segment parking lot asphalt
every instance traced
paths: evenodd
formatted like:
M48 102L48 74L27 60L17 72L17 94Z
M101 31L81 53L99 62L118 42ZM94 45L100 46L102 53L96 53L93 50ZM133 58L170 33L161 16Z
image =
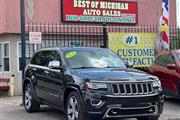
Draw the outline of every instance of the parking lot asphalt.
M66 120L63 112L58 111L46 106L42 106L39 112L35 113L27 113L22 105L22 98L21 96L17 96L15 97L8 97L0 98L0 120ZM170 99L172 100L165 101L163 114L161 115L160 120L180 120L180 100ZM129 119L120 119L123 120L137 120L133 118Z

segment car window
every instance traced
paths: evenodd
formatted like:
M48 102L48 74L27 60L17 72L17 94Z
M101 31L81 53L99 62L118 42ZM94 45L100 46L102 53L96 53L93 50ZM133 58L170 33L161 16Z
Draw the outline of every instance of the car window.
M43 66L48 67L50 61L60 61L60 56L57 51L40 51L42 52L37 52L39 53L35 54L31 62L31 64L33 64Z
M159 65L159 61L161 58L161 56L159 56L155 58L155 63Z
M167 60L167 64L176 64L175 57L171 54L169 54Z
M40 65L41 59L40 61L41 52L39 52L35 53L35 54L32 59L31 58L30 64L39 65Z
M42 58L44 61L43 66L44 66L48 67L50 61L60 61L60 56L57 51L48 51L44 52L44 55L45 53L44 58Z
M166 67L167 61L168 60L166 60L168 56L169 55L164 54L159 56L158 56L155 61L155 63L159 65L164 67L165 65Z
M162 55L162 56L159 63L160 63L161 66L166 66L167 63L166 58L167 60L167 55Z
M112 68L126 68L125 64L124 63L116 54L111 51L104 49L100 49L96 50L71 50L63 51L63 53L69 67L72 68L83 68L81 67L88 68L94 67L99 68L103 68L107 67Z

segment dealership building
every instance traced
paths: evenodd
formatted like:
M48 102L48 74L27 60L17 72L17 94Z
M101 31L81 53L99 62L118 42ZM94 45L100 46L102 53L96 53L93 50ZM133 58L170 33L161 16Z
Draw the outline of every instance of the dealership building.
M42 24L74 25L90 25L99 26L106 22L106 25L123 26L155 25L159 25L159 20L162 10L162 0L153 0L155 1L147 0L25 0L25 20L26 24L31 23ZM20 26L20 0L0 0L0 79L10 78L14 75L15 84L14 82L15 90L15 95L21 95L22 91L21 92L22 78L22 73L20 69L21 63L21 49ZM170 25L177 25L176 16L176 0L169 0L169 10L170 18L169 16ZM26 49L32 50L26 45ZM28 54L27 57L31 57L32 54ZM0 86L2 85L2 81L0 81Z

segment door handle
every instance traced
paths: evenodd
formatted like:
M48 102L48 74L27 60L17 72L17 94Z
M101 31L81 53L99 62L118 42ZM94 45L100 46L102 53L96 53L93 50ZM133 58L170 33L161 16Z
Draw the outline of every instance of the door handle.
M36 68L32 68L33 72L34 71L38 70Z
M47 74L49 74L49 72L47 71L43 71Z

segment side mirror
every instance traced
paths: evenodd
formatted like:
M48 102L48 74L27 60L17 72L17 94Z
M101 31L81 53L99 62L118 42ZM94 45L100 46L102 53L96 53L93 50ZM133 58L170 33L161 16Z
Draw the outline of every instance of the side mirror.
M133 63L129 61L125 63L126 67L129 68L133 68Z
M58 61L50 61L48 65L48 68L53 69L60 69L60 62Z
M167 66L167 68L172 70L176 70L177 66L176 68L176 64L167 64L166 68Z

